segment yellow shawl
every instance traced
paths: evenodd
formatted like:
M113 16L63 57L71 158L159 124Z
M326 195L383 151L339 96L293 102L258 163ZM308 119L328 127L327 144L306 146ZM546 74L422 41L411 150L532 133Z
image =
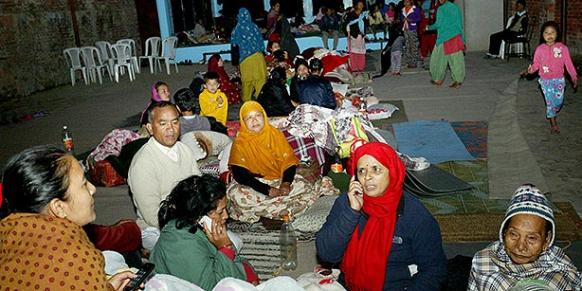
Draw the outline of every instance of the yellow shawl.
M294 154L292 149L282 132L270 125L265 111L259 103L254 101L247 101L242 106L239 113L240 123L240 132L233 144L229 160L229 164L239 166L245 168L251 172L270 180L281 178L285 170L294 165L298 165L299 161ZM262 130L258 133L251 132L244 122L244 116L253 111L260 112L263 116L265 124Z

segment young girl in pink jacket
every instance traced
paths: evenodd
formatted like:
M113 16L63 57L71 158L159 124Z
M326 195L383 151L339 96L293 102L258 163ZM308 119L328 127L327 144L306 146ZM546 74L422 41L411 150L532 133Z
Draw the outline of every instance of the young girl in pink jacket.
M571 78L573 84L573 88L577 89L577 74L570 55L568 47L560 42L560 33L558 24L553 21L549 21L543 24L541 37L542 43L536 48L533 63L528 66L528 73L533 73L537 71L540 77L539 81L546 103L546 116L550 122L550 129L552 134L556 134L560 133L560 129L557 124L557 114L560 110L563 104L565 87L564 68L565 66Z

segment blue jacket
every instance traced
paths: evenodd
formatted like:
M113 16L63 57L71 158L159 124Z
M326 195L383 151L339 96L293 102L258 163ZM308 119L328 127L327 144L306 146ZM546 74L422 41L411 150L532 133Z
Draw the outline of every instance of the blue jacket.
M419 201L405 192L398 207L398 215L391 250L386 269L386 278L383 290L420 290L425 291L440 290L447 277L447 260L443 250L439 226L435 219ZM342 194L335 202L325 223L317 235L316 240L317 255L324 261L332 263L337 263L341 262L344 252L358 223L362 226L359 229L360 234L365 226L367 219L364 213L354 211L349 205L347 194ZM413 277L410 272L409 266L414 264L418 266L418 272ZM375 270L361 270L365 272L372 272ZM343 283L343 274L339 280Z
M336 101L330 81L327 80L319 76L312 75L303 80L297 80L295 85L297 89L297 98L300 104L308 104L315 105L331 109L336 109Z

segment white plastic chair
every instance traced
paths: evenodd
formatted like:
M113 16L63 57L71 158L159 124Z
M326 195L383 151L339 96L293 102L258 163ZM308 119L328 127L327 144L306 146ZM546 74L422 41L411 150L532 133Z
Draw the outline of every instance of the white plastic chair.
M167 71L167 74L170 75L170 65L169 61L173 61L175 66L176 72L178 72L178 68L175 59L176 53L175 55L175 50L178 40L178 38L174 36L167 38L163 40L162 45L162 56L157 58L156 57L159 68L161 66L160 62L162 59L165 63Z
M142 59L147 59L149 63L151 73L154 74L155 70L155 66L157 63L159 70L160 71L161 71L161 67L158 62L154 62L154 60L160 57L160 48L161 38L159 37L151 37L146 40L145 45L145 52L144 56L139 56L139 61L140 65Z
M99 51L100 56L102 61L107 64L109 68L109 72L112 73L114 69L114 62L115 64L114 56L111 43L110 43L106 41L97 41L95 44Z
M111 82L112 80L112 75L110 71L108 65L103 64L99 51L96 47L90 46L86 46L81 48L81 53L89 78L91 82L96 82L98 76L99 83L102 84L102 75L101 71L103 70L107 71Z
M119 75L125 72L125 68L127 68L130 81L133 81L135 78L134 65L132 64L131 53L131 49L130 45L123 43L117 43L112 46L114 52L115 60L114 68L115 80L117 82L119 82Z
M86 68L81 65L80 49L76 47L72 48L68 48L63 50L64 57L70 69L70 74L72 85L74 87L76 80L76 71L79 70L81 71L85 84L88 85L87 72Z
M140 68L137 56L136 45L134 40L132 39L120 39L122 40L118 40L117 43L124 43L130 45L131 51L131 61L134 67L134 69L137 73L141 73Z

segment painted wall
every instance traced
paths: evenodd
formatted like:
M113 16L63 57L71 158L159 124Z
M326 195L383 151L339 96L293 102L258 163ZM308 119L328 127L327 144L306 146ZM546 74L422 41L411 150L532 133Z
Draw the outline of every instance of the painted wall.
M465 33L467 44L467 50L472 51L487 50L489 45L489 35L502 30L504 26L503 11L503 0L463 0L454 2L459 5L464 12L464 17Z

